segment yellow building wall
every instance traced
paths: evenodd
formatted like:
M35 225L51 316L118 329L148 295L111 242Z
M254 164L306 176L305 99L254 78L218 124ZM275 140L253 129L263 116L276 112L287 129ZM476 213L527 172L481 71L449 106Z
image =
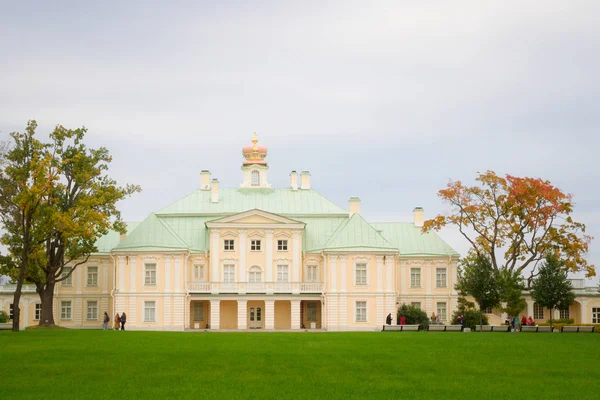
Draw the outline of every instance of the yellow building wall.
M291 329L291 301L275 301L274 305L275 309L274 314L275 319L274 324L275 329Z
M220 329L237 329L238 326L237 321L238 306L237 301L223 300L220 303Z

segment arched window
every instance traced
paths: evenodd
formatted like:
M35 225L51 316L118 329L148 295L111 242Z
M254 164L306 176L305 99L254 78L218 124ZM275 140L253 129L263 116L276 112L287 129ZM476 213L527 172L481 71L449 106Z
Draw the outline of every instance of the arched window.
M260 175L259 171L255 170L254 169L251 173L251 185L254 186L259 186L260 184Z
M252 283L257 283L262 282L262 272L261 268L257 266L254 266L250 268L249 273L249 282Z

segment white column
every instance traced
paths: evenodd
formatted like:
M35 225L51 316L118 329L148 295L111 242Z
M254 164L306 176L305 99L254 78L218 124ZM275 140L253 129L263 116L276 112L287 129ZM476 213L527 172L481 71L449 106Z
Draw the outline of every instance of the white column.
M382 292L383 290L383 256L376 256L377 279L377 292Z
M129 298L128 308L127 319L126 330L128 326L133 327L137 325L137 297L131 296ZM143 301L141 304L142 304L143 307Z
M300 329L300 300L292 300L291 303L291 329Z
M274 328L274 300L265 300L265 316L264 314L265 322L265 329L269 330L273 330ZM299 313L298 315L298 321L299 319ZM293 321L292 319L292 323L293 325Z
M171 280L171 268L172 256L168 255L169 256L165 256L165 292L168 293L172 293L173 291Z
M172 292L178 293L182 291L181 288L181 267L182 263L183 255L175 255L175 263L174 270L175 274L174 281L174 291Z
M406 294L408 287L407 283L410 278L410 275L408 275L407 263L406 260L400 260L400 286L401 288L400 295Z
M384 312L386 319L388 314L392 313L392 325L395 325L397 316L396 302L396 298L395 295L387 295L385 298L385 309L386 307L385 314Z
M125 266L125 256L118 256L118 290L122 293L125 289L125 285L124 281L125 271L124 272Z
M530 299L532 300L527 299L526 301L527 305L527 316L533 316L534 300Z
M22 317L23 324L23 328L25 328L29 326L29 313L30 301L27 299L26 298L23 302L23 319Z
M330 282L330 291L332 292L336 292L337 290L337 276L336 272L337 268L337 262L338 256L333 255L329 255L329 261L330 277L331 275Z
M340 292L344 293L346 292L347 276L347 255L341 255L339 256L340 264Z
M242 330L247 329L247 300L239 300L237 301L238 307L238 329Z
M164 297L163 314L163 325L172 325L173 323L173 306L172 301L173 297L170 295ZM165 290L169 290L171 289L167 289ZM188 302L188 306L189 308L189 304Z
M393 279L394 257L391 255L387 255L385 261L385 290L388 294L389 293L393 292L393 288L394 284Z
M134 255L130 257L130 290L129 290L131 293L136 292L136 261L137 257Z
M375 318L376 324L377 327L381 327L384 323L386 315L384 315L385 311L384 304L384 296L382 295L377 295L376 298L376 314Z
M246 235L247 231L243 229L238 230L239 238L239 261L240 259L239 266L239 277L238 282L247 282L246 273L247 268L246 261ZM239 302L238 305L239 308Z
M107 260L102 260L102 293L107 295L108 291L108 267Z
M591 323L591 321L588 317L588 310L587 308L588 300L580 300L581 307L580 308L580 316L581 320L580 323L583 324Z
M326 305L324 299L325 298L322 298L321 303L321 329L327 329L327 320Z
M347 330L348 322L349 320L348 315L348 300L347 295L343 294L339 296L339 314L338 325L341 330ZM353 321L354 315L354 311L352 308L350 318L352 318L350 321Z
M76 268L76 279L74 279L74 280L76 287L76 292L77 294L81 294L84 286L84 275L86 274L87 270L87 264L83 264Z
M265 279L266 282L274 282L273 275L273 268L272 264L273 260L273 230L265 230L266 251L265 270L266 270Z
M292 264L293 278L293 282L296 283L300 282L300 271L301 265L300 267L301 259L301 240L302 230L292 230L293 235L292 256L293 261Z
M210 308L211 306L210 315L210 329L215 330L221 329L220 328L220 300L210 300Z

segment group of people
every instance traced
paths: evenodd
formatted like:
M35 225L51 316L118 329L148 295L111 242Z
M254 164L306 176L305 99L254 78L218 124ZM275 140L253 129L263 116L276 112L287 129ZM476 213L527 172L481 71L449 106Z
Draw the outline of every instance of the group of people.
M520 327L525 326L535 326L535 321L530 315L527 319L526 315L521 317L520 321L518 316L513 316L515 317L508 317L505 321L505 325L510 325L513 331L520 329Z
M116 314L113 325L113 329L117 331L122 330L120 331L124 331L127 318L125 312L123 312L122 315ZM108 325L110 321L110 319L107 313L108 312L104 312L103 326L103 330L108 330Z
M433 312L431 316L431 324L440 324L441 322L440 316L435 314L435 312Z

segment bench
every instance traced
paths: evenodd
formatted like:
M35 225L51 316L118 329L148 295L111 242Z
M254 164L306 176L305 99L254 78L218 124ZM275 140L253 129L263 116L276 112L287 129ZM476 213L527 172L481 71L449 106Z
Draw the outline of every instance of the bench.
M595 327L593 326L562 326L561 331L561 332L565 332L580 333L578 332L585 333L593 333Z
M455 332L461 332L462 330L462 325L429 325L428 330L429 331L436 331Z
M0 323L0 330L12 330L12 323Z
M510 330L510 326L508 325L485 325L481 326L476 324L475 329L478 333L479 331L484 332L509 332Z
M553 332L554 327L548 326L522 326L521 328L521 332Z
M382 331L397 331L395 332L404 331L419 331L420 327L419 325L383 325Z

